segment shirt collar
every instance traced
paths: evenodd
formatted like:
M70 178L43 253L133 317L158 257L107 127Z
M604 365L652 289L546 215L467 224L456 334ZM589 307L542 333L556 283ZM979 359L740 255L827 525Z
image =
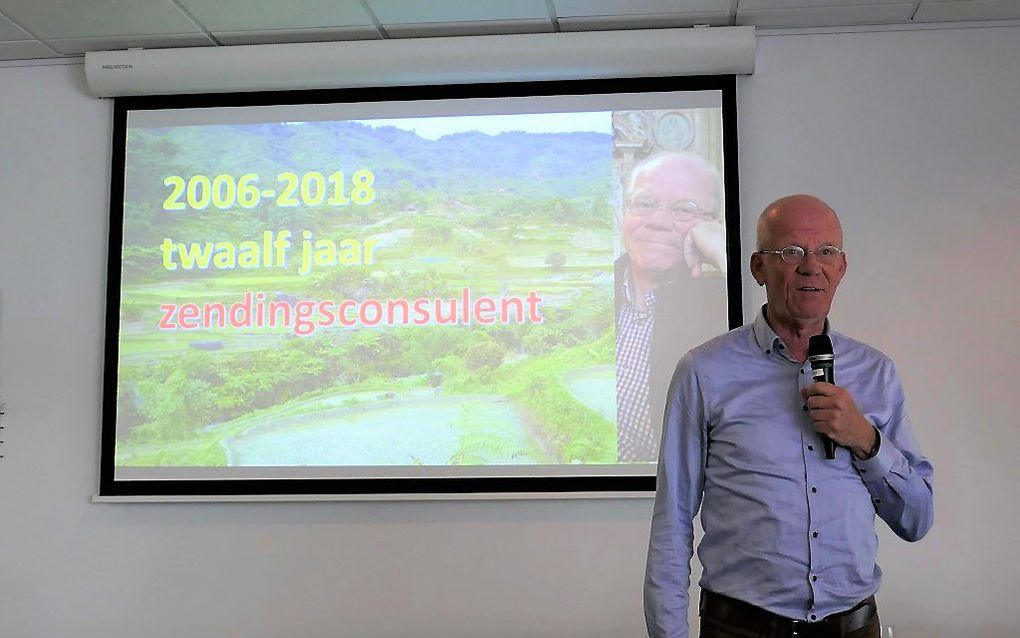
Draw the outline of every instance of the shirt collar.
M623 286L624 296L627 303L637 314L644 316L648 315L653 312L655 304L655 291L654 289L645 294L645 304L648 310L642 311L636 310L636 303L635 303L632 279L630 266L628 265L624 273Z
M771 327L766 320L767 308L767 304L763 304L759 310L752 326L753 335L758 346L762 353L768 355L775 349L777 342L782 345L785 350L787 346ZM832 336L830 320L826 317L822 335L825 334Z

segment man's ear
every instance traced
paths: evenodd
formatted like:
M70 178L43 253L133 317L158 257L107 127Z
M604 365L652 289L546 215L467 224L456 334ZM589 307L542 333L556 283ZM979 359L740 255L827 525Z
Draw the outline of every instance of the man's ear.
M763 286L765 283L764 266L764 261L761 254L756 252L751 254L750 259L750 270L753 277L759 286Z

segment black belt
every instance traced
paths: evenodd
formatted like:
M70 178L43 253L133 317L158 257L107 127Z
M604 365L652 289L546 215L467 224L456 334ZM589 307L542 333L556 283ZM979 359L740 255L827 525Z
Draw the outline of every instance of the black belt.
M746 630L750 632L776 636L807 637L829 637L836 638L865 627L877 615L877 605L873 595L847 611L831 615L814 622L787 618L744 602L702 589L700 610L702 617Z

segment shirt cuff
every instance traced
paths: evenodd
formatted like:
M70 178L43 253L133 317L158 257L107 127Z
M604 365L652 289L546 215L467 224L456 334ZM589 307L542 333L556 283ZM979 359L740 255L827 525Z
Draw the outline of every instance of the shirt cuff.
M884 438L880 430L876 426L875 430L879 446L878 452L873 457L863 460L856 457L856 455L851 454L853 463L865 482L878 480L886 475L891 469L895 460L895 452L888 440Z

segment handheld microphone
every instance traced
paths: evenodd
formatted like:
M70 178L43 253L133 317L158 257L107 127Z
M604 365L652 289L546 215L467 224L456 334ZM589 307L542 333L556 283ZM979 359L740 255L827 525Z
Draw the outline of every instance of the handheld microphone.
M828 335L816 335L809 338L808 358L812 369L812 377L814 381L834 384L834 355L831 340ZM826 459L835 459L836 443L828 436L821 434L825 450Z

